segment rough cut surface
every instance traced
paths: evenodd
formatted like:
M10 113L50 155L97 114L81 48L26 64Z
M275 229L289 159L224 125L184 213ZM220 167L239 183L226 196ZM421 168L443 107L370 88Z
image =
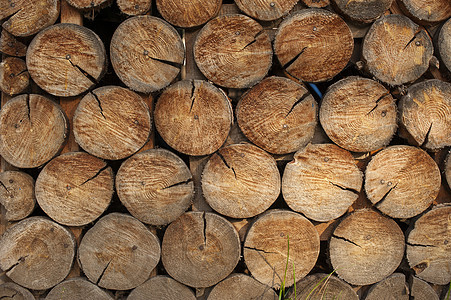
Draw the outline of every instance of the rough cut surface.
M451 16L451 2L448 0L436 0L432 1L416 0L398 0L399 5L407 15L411 17L416 21L427 24L432 23L436 23L445 20Z
M437 43L437 47L436 48L438 52L442 62L449 72L451 72L451 19L449 19L449 20L445 22L443 26L441 28L438 37Z
M354 21L365 23L370 23L372 22L381 16L391 7L393 0L331 0L332 4L335 9L342 14L348 18Z
M35 207L36 202L35 195L35 182L33 178L26 173L18 171L5 171L0 173L0 204L3 205L6 211L5 216L6 220L11 221L17 221L25 218L31 214Z
M241 0L235 0L236 5L246 14L255 19L266 21L276 20L285 15L295 6L298 0Z
M302 0L302 1L307 7L314 8L324 8L329 5L330 5L330 0Z
M13 57L6 57L0 64L0 90L5 93L12 95L21 93L23 91L28 87L29 83L29 75L27 70L25 61L19 58Z
M77 300L75 299L92 300L111 300L115 299L110 296L104 291L97 286L90 282L84 279L80 278L71 278L73 279L68 279L62 282L53 288L48 294L44 300L53 300L70 299Z
M143 15L150 11L151 9L152 4L152 0L116 0L117 5L121 11L123 13L132 16L139 15Z
M222 4L222 0L156 0L156 5L158 10L164 19L175 26L182 27L195 27L203 24L218 14Z
M1 52L8 55L19 57L23 57L26 55L27 47L24 43L20 41L15 37L4 29L1 31L0 40L0 52Z
M168 276L159 275L151 278L147 281L133 290L132 291L127 298L127 300L140 300L144 299L159 300L197 300L192 290L186 286L180 283Z
M420 279L415 276L411 276L410 281L409 279L410 285L410 294L414 299L425 300L439 300L437 293L427 282ZM447 299L443 298L443 300Z
M82 10L86 10L100 7L106 5L108 2L108 0L64 0L66 1L72 6L78 9Z
M24 288L19 285L12 282L6 282L8 283L1 284L0 287L0 299L4 299L25 300L35 300L35 298L32 293L28 290Z
M448 185L451 189L451 151L450 151L446 160L445 172L445 176L448 183Z
M406 283L405 279L405 275L401 273L394 273L385 279L374 285L370 288L366 297L365 300L395 299L400 300L409 300L409 288Z

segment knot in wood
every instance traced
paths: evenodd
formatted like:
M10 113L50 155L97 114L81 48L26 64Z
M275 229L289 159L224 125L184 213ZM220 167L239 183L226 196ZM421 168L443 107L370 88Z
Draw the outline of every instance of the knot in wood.
M317 31L317 27L315 27L317 26L313 27L313 31Z
M420 41L416 41L415 44L416 46L420 46L421 44L421 42Z
M9 179L9 183L13 184L12 183L15 181L13 179Z
M324 162L328 162L329 160L328 156L327 158L326 156L324 159Z
M448 240L444 240L444 245L446 245L450 242Z
M382 117L385 117L386 115L386 111L382 111L381 114Z
M71 55L67 54L66 57L67 60L70 60L71 59Z
M199 119L198 115L194 115L194 119L198 120Z
M275 3L273 2L271 2L270 5L271 7L275 7Z
M393 185L391 184L393 183L389 181L387 184L389 186Z
M200 245L199 248L199 250L203 251L204 250L204 246L202 245Z
M149 53L147 50L144 50L143 53L143 55L147 56Z
M135 10L139 10L139 5L136 5L134 6Z
M133 251L137 249L138 248L135 244L132 248Z
M15 3L11 3L10 5L11 7L15 7Z
M385 180L381 179L380 182L381 184L385 184Z
M10 76L12 79L14 77L14 73L10 73L9 77Z
M241 32L237 31L236 30L235 35L240 35L240 33Z

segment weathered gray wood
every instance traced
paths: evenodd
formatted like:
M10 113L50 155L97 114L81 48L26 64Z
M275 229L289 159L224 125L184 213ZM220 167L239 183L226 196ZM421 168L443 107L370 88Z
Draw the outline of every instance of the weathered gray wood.
M0 66L0 90L5 93L12 95L22 93L29 85L29 75L27 70L25 61L19 58L13 57L9 57L1 61Z
M163 276L159 275L151 278L147 281L133 290L132 291L127 298L127 300L140 300L144 299L161 300L178 300L182 299L187 300L197 300L192 290L188 287L180 283L168 276Z
M101 8L109 4L110 0L64 0L66 1L72 6L80 10L84 10L97 9Z
M395 273L381 281L373 285L369 290L365 299L366 300L394 299L401 300L409 300L409 288L406 283L405 275L401 273Z
M448 185L451 189L451 150L448 155L446 160L445 171L445 176L448 183Z
M438 37L436 49L439 55L441 60L448 71L451 72L451 21L450 19L444 23L440 30Z
M14 37L14 36L4 29L2 29L0 39L0 52L1 52L8 55L19 57L23 57L26 55L27 47L25 44Z
M399 5L402 10L405 13L415 21L424 24L436 23L448 19L451 15L451 3L447 0L422 1L414 0L398 0Z
M324 8L330 5L330 0L302 0L302 1L307 7L314 8Z
M28 290L12 282L6 282L8 283L1 284L0 287L0 299L4 299L25 300L35 300L35 298L32 293Z
M278 19L288 14L291 9L295 6L298 0L235 0L235 2L241 11L253 18L264 21L269 21Z
M363 23L370 23L374 21L381 16L391 7L393 0L381 0L377 1L369 0L332 0L331 2L333 6L339 13L343 15L347 18L351 20Z
M255 299L264 300L277 300L278 296L272 288L266 285L262 284L253 278L249 276L244 274L234 273L216 285L212 290L209 295L207 299L210 300L234 300L238 299L243 300L251 300Z
M123 13L132 16L139 15L143 15L149 12L150 12L152 4L152 0L116 0L117 5L121 11Z
M156 5L158 10L164 19L175 26L188 28L202 25L217 15L222 5L222 0L176 0L156 0Z
M411 276L409 281L410 285L410 296L414 298L416 300L439 300L439 298L436 291L426 282L420 279L415 276Z
M62 299L83 300L111 300L115 299L97 286L86 280L81 278L72 278L62 282L56 286L49 292L45 298L45 300L58 300Z
M29 175L23 172L17 171L6 171L0 173L0 203L5 207L6 211L5 218L9 221L17 221L25 218L31 214L35 207L36 202L35 195L35 183L33 178Z

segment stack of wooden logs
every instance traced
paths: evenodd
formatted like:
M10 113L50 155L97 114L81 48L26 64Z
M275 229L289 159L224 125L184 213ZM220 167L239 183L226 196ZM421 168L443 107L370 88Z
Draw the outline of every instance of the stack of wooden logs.
M448 299L451 291L451 2L447 0L238 0L232 1L210 0L91 0L0 0L1 37L0 88L2 92L0 115L0 298L47 299L281 299L322 299Z

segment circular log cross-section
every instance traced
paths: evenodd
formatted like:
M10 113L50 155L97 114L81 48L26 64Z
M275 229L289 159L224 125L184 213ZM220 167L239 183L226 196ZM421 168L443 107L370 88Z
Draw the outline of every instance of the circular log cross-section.
M0 240L0 267L10 279L24 287L35 290L43 290L51 288L63 280L68 275L72 265L75 253L75 240L71 232L60 225L44 217L32 217L21 221L8 229L2 236Z
M302 1L307 7L312 8L324 8L329 5L330 5L330 0L302 0Z
M288 206L295 211L300 212L310 219L321 222L325 222L337 218L346 212L347 210L357 198L362 187L363 175L357 166L351 153L333 144L310 144L294 155L294 161L287 163L283 176L282 187L283 197Z
M414 299L422 299L435 300L439 300L437 293L427 282L420 279L415 276L411 276L410 281L409 279L410 285L410 296ZM451 293L451 289L448 289L448 293ZM442 298L445 299L447 298Z
M217 283L226 277L233 271L239 260L241 251L239 236L233 225L224 218L216 214L208 212L188 212L181 216L167 227L163 238L162 247L162 262L168 274L177 281L192 287L208 287Z
M449 263L451 259L451 230L449 229L451 216L451 206L438 206L433 209L422 216L416 221L413 229L409 234L407 238L407 245L406 254L410 267L415 271L416 276L428 282L441 285L448 284L451 279L451 271L449 267Z
M145 16L136 16L128 19L119 25L113 35L110 46L110 50L111 62L115 72L121 81L126 85L133 90L144 93L154 92L163 88L170 84L176 77L179 73L184 60L185 51L181 38L178 33L173 27L163 20L159 18L147 15Z
M197 300L192 290L188 287L180 283L168 276L163 276L161 275L153 277L141 285L137 287L131 292L127 298L127 300L140 300L144 299L161 300Z
M151 117L148 106L139 95L125 88L113 86L106 86L94 90L83 97L75 111L73 123L75 140L84 150L93 155L104 159L113 160L123 159L133 154L143 147L148 140L152 128L151 121Z
M353 50L354 43L352 33L348 26L337 14L321 9L305 9L288 18L281 23L275 37L274 44L275 53L283 69L291 76L301 81L314 82L320 82L328 80L332 78L344 69L351 57Z
M98 9L109 4L107 3L113 1L105 0L65 0L69 4L77 9L81 10L85 10Z
M397 127L397 114L395 101L389 92L384 86L373 80L360 77L351 76L341 80L330 86L323 99L319 114L321 124L328 137L336 144L350 151L359 152L367 152L376 150L388 145L396 131Z
M116 183L116 190L121 201L130 213L139 220L145 223L155 225L164 225L170 223L185 212L191 204L194 196L194 186L190 171L182 159L168 150L162 149L152 149L133 156L124 162L121 166L117 174Z
M104 291L97 286L90 282L84 279L80 278L74 278L63 281L52 289L48 294L45 299L46 300L74 299L95 300L111 300L115 299L110 296Z
M184 0L180 1L168 0L156 0L156 5L159 12L163 17L167 21L175 26L188 28L202 25L218 14L222 4L222 0Z
M437 196L440 188L441 182L440 170L434 160L424 151L418 148L410 146L399 145L386 148L374 156L367 166L365 176L365 190L368 197L375 207L392 218L410 218L419 214L428 208Z
M30 291L12 282L8 282L0 285L0 299L4 299L27 300L34 300L36 299Z
M122 13L132 16L140 15L144 15L145 14L151 10L152 2L152 0L116 0L117 5Z
M87 224L98 218L106 209L110 203L113 193L113 171L104 161L100 159L83 152L70 152L57 157L50 161L43 169L40 173L36 181L36 198L39 205L46 214L58 223L70 226L79 226Z
M31 214L34 209L36 203L35 194L35 183L33 178L26 173L17 171L6 171L4 172L0 172L0 203L5 207L6 211L5 218L9 221L17 221L25 218Z
M451 2L448 0L436 0L432 1L414 0L398 0L399 5L402 10L410 17L421 24L427 24L440 22L445 20L451 17Z
M278 154L283 154L293 152L305 146L313 137L317 123L317 115L318 105L313 97L304 86L293 81L287 78L277 77L270 77L264 79L245 94L243 96L238 103L236 111L238 124L241 130L248 139L256 145L271 153Z
M446 160L445 169L445 177L448 183L448 185L451 189L451 151L450 151Z
M292 269L295 269L295 279L299 280L308 274L314 266L317 260L320 249L320 244L318 232L309 220L297 213L285 210L269 210L258 218L251 226L248 232L245 240L243 253L245 262L252 276L260 282L274 288L279 288L284 280L285 269L288 256L288 261L289 270L286 277L285 284L285 288L293 285L294 281Z
M443 26L441 28L438 36L437 45L436 49L437 49L440 58L444 65L450 73L451 71L451 19L449 19L449 20L445 22Z
M7 55L19 57L23 57L26 56L27 46L22 42L5 30L4 29L1 31L0 40L0 52L1 52Z
M391 6L393 1L397 0L376 0L378 1L370 0L332 0L331 2L333 6L338 12L346 17L351 20L363 23L370 23L372 22L384 14Z
M143 224L131 216L114 212L103 217L89 230L86 233L81 241L78 252L78 260L82 270L88 279L100 287L108 289L119 290L126 290L134 288L143 283L149 278L151 272L156 266L160 258L160 243L157 237Z
M207 300L217 300L232 299L251 300L255 299L264 300L273 300L278 299L277 295L274 290L263 284L259 282L253 278L244 274L236 273L231 275L227 278L219 283L213 288L208 297Z
M67 134L68 126L64 113L59 105L45 97L40 95L30 94L20 95L10 100L4 105L0 111L0 155L9 163L14 166L21 168L33 168L41 166L52 158L61 150Z
M78 25L65 23L51 26L42 31L37 34L28 47L26 60L29 73L34 82L44 90L53 95L63 97L76 96L86 91L94 86L100 79L103 75L106 69L106 57L104 45L100 39L92 30Z
M246 16L235 14L218 17L208 22L198 34L194 46L194 58L198 67L204 76L216 84L224 87L233 88L247 88L252 86L262 79L267 74L272 63L272 56L273 54L271 44L268 34L258 22Z
M427 32L405 16L392 14L382 17L373 23L364 39L362 51L363 58L366 63L366 67L370 73L378 79L390 85L399 85L413 81L417 79L428 69L433 53L433 47L432 42Z
M26 65L25 61L19 58L12 57L8 57L0 63L0 90L7 94L13 95L18 94L25 90L29 85L29 76Z
M266 21L270 21L278 19L283 16L289 13L289 12L296 4L299 0L235 0L236 5L246 14L255 19Z
M380 281L393 273L400 264L404 253L405 244L404 239L404 234L394 220L383 216L379 213L369 210L360 210L353 213L344 219L337 227L332 234L329 245L329 249L331 264L338 275L347 282L354 285L368 285Z
M436 79L432 79L415 84L408 88L408 92L401 100L399 104L400 112L400 120L402 124L418 145L423 146L431 150L435 150L451 145L451 83L444 82Z
M177 82L166 89L160 96L156 104L154 115L156 128L163 139L169 146L182 153L195 156L211 154L221 147L227 138L233 121L233 113L230 102L224 92L213 85L205 81L197 80L190 81L186 80Z
M377 283L370 288L366 297L365 300L395 299L400 300L409 300L409 289L406 283L405 279L405 275L401 273L394 273L385 279ZM430 299L428 298L422 298L425 299Z
M280 192L280 174L275 159L265 151L251 144L234 144L221 149L211 156L204 169L202 175L202 188L203 194L208 204L216 211L223 215L234 218L249 218L261 213L268 209L277 198Z

